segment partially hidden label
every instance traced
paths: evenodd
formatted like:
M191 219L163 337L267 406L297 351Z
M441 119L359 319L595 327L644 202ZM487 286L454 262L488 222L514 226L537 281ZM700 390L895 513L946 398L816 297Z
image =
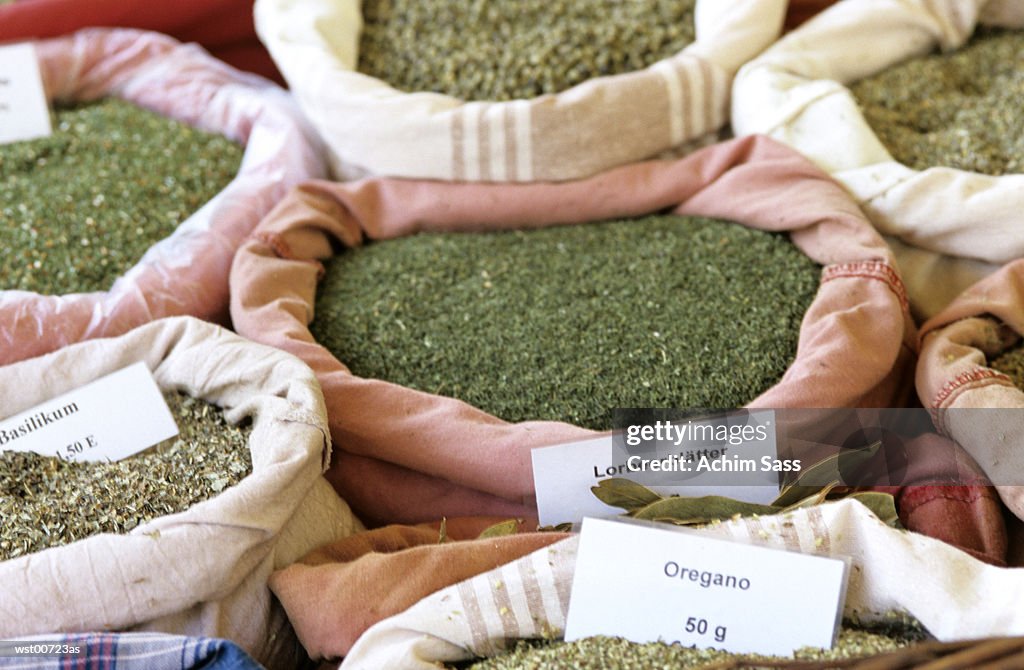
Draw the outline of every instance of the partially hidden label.
M640 643L657 641L743 653L787 655L804 646L831 648L834 643L845 597L848 568L847 560L814 556L714 539L695 532L589 518L583 522L564 639L573 640L597 635L618 636Z
M0 421L0 451L26 451L78 461L115 461L125 458L178 434L178 428L146 364L140 362L108 375L18 414Z
M640 483L663 495L703 496L718 495L754 503L769 504L779 494L779 468L773 410L758 410L688 422L668 438L660 440L633 440L630 433L608 434L577 442L533 449L531 453L540 524L547 525L581 521L584 516L606 517L621 514L623 510L605 505L590 491L600 480L610 477L621 477Z
M38 61L34 47L26 42L7 46L0 46L0 144L31 139L50 135L52 131L49 112Z

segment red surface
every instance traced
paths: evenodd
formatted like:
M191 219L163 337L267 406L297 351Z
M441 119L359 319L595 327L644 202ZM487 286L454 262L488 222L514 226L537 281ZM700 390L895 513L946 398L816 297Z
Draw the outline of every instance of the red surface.
M177 0L167 3L150 0L21 0L0 8L0 42L61 36L86 27L129 27L165 33L183 42L197 42L217 57L240 69L256 73L283 82L269 55L256 38L253 22L253 0Z
M788 31L798 26L818 13L836 2L836 0L790 0L785 20L784 29Z

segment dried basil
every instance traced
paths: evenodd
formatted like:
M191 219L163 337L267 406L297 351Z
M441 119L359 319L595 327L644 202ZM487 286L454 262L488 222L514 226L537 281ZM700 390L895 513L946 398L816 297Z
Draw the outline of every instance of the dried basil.
M181 512L224 491L246 477L253 470L248 444L250 426L230 426L217 407L180 393L164 393L181 433L139 454L114 463L73 462L22 452L0 452L0 561L63 545L101 533L125 533L155 518Z

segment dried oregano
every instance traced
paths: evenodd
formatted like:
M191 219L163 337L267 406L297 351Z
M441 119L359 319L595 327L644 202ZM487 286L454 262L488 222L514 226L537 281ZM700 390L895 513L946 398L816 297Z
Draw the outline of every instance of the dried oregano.
M239 170L243 148L222 136L204 132L111 97L102 101L58 108L52 115L54 133L51 137L0 145L0 248L0 289L18 289L50 294L105 290L140 259L150 246L173 232L177 226L225 187Z
M138 455L113 463L83 463L19 452L0 452L0 561L62 545L100 533L125 533L153 519L186 510L236 484L252 471L248 440L252 428L228 425L219 408L183 394L169 392L164 395L181 433Z
M423 234L344 251L326 264L326 275L317 295L312 334L358 375L383 379L424 391L457 397L509 421L532 419L562 420L594 428L609 428L613 407L739 407L777 382L795 357L799 325L818 288L820 268L781 235L752 230L737 224L699 218L652 216L631 220L594 223L523 232Z
M512 3L481 0L366 0L362 6L364 25L361 35L358 69L405 91L433 91L468 100L509 100L559 92L591 78L637 70L677 53L694 40L694 0L527 0Z
M980 28L967 45L955 52L930 55L909 60L856 83L851 88L870 125L896 160L916 169L945 166L994 175L1024 172L1024 133L1019 132L1024 122L1024 32Z
M479 670L573 670L580 668L595 670L648 670L652 668L687 668L694 670L717 668L730 661L746 660L755 668L757 661L779 658L752 654L738 654L712 649L702 649L660 642L642 644L611 637L591 637L572 642L554 641L520 641L508 652L479 662L459 664L460 668ZM845 621L834 649L805 648L794 653L793 658L801 660L834 660L874 655L904 648L926 639L927 633L916 622L903 628L881 628L856 626Z

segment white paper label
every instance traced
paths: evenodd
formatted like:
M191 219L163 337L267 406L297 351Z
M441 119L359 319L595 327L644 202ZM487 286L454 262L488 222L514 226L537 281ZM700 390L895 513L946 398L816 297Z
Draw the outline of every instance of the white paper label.
M139 362L94 381L0 422L0 450L29 451L48 456L59 456L69 460L90 461L115 461L125 458L178 434L178 428L146 364Z
M638 643L657 641L744 653L786 655L803 646L831 648L834 643L844 599L848 563L842 559L819 557L714 539L693 532L591 518L583 522L564 639L571 640L597 635L620 636Z
M27 43L0 46L0 144L31 139L50 135L52 131L48 106L43 87L39 66L34 47Z
M604 517L620 515L624 510L607 506L595 497L591 490L602 478L621 477L643 484L661 494L691 496L719 495L749 502L768 504L778 495L778 464L773 410L744 411L741 417L712 419L692 424L727 428L730 420L758 430L746 433L755 439L692 439L688 436L670 435L646 451L635 451L626 442L627 436L613 437L612 433L583 441L531 450L539 522L544 526L579 521L586 516Z

